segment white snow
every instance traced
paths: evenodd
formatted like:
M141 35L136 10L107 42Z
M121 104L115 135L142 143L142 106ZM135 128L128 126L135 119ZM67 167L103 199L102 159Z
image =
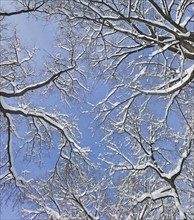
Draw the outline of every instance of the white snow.
M150 95L148 94L153 95L163 95L170 94L177 91L178 90L180 90L182 88L194 78L194 63L193 65L186 70L185 69L186 76L181 80L177 83L170 87L165 89L158 89L154 90L156 89L150 90L143 90L137 89L141 92Z
M144 193L141 197L137 198L137 202L141 202L148 198L150 198L154 200L161 198L163 198L167 196L172 196L170 189L171 191L171 187L167 186L165 186L151 193Z

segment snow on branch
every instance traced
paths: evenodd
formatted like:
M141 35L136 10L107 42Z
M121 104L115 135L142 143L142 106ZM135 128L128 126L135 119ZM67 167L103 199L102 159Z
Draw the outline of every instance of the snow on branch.
M178 91L179 90L183 89L186 86L194 79L194 64L186 70L185 71L185 75L182 79L182 77L179 78L179 82L170 87L165 89L151 90L142 90L138 88L136 88L136 89L144 94L149 95L166 95L171 94Z
M63 135L68 142L70 144L74 146L75 148L75 153L78 153L83 156L87 155L88 149L83 149L71 138L66 130L66 128L65 124L62 124L57 121L57 118L55 118L51 115L42 111L42 112L30 109L26 110L21 108L13 107L9 105L4 101L3 97L0 97L0 109L3 113L7 114L16 115L23 115L24 117L28 117L37 118L42 120L56 129Z
M9 12L4 11L0 11L0 16L4 16L4 17L17 15L21 14L25 14L35 12L37 11L37 13L48 0L42 0L35 3L34 4L33 6L30 1L31 0L25 1L19 1L21 0L17 1L22 4L21 5L24 7L22 9L16 10Z
M19 90L15 90L13 94L13 92L10 93L9 91L5 90L0 90L0 96L7 97L17 97L22 96L29 91L30 91L44 87L44 86L49 84L57 78L64 73L69 71L73 69L76 66L72 66L64 70L62 70L57 73L56 73L52 76L46 80L43 81L35 84L34 85L30 85L24 88Z

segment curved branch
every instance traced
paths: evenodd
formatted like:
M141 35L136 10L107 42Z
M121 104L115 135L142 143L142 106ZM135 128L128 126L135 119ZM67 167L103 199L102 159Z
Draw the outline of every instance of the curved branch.
M39 9L49 0L43 0L42 3L37 6L37 4L34 5L34 7L31 7L27 6L26 10L25 8L17 11L7 12L0 12L0 16L5 16L3 17L8 16L12 16L21 14L33 12L38 11L38 9Z
M158 89L154 90L142 90L138 88L135 88L139 91L144 94L149 95L166 95L171 94L182 89L191 82L194 78L194 64L184 72L187 72L186 76L182 79L180 77L180 81L176 84L171 87L170 87L166 89L156 90Z
M12 106L6 104L3 98L4 97L0 97L0 111L4 113L5 114L7 113L15 115L22 115L26 117L30 117L42 119L44 121L61 132L61 133L70 144L74 144L72 145L75 146L76 150L76 152L83 153L84 153L84 150L81 149L73 139L69 136L65 130L65 128L55 120L54 121L53 117L48 114L44 113L36 112L38 111L29 110L25 110L21 108L12 107Z
M57 78L62 74L71 70L76 66L72 66L70 67L69 68L65 70L61 70L61 71L55 74L51 77L46 80L33 85L28 86L20 90L17 90L13 93L8 92L10 91L6 91L0 90L0 96L11 98L9 97L17 97L22 96L29 91L38 89L45 86L49 84Z

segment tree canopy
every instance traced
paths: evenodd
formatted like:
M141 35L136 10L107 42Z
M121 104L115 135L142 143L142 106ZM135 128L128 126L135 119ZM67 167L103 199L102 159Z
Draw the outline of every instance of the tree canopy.
M0 184L2 207L12 199L16 205L21 207L21 218L35 219L46 218L55 220L66 219L119 219L194 219L194 213L194 85L194 17L194 0L146 0L38 0L17 0L10 4L2 3L0 9L1 46L0 61L0 132L1 140ZM40 24L46 43L47 39L44 27L52 27L52 44L47 43L47 52L43 50L44 45L32 46L26 36L25 24L22 29L12 24L21 22L19 18Z

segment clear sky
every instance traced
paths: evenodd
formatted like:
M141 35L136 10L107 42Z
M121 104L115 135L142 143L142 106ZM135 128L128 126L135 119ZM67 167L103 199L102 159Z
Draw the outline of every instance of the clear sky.
M94 114L88 114L82 113L82 111L91 110L91 102L96 103L103 99L109 90L108 83L106 85L100 82L99 83L91 78L89 78L90 73L88 70L88 84L93 90L87 94L82 96L82 103L72 102L69 107L66 103L59 102L59 93L50 91L48 94L47 99L41 95L35 92L28 95L29 101L32 102L32 106L38 108L44 106L46 111L51 112L55 108L61 112L68 115L70 119L75 117L78 124L79 128L82 133L80 138L81 142L80 144L83 148L88 146L94 151L89 155L93 162L97 162L97 155L104 150L104 146L100 141L104 130L96 126L93 126L93 130L90 128L94 118ZM6 20L9 24L8 28L13 29L15 26L17 35L21 42L22 46L26 47L30 50L34 45L37 49L34 61L34 68L41 72L36 77L44 79L44 76L42 71L45 61L48 61L48 55L58 50L55 44L57 29L58 28L54 22L50 20L46 22L45 20L38 17L29 16L25 14L15 16L7 17ZM15 155L18 154L16 159L14 159L16 169L19 174L22 169L30 169L29 177L40 176L44 176L46 170L52 169L57 159L58 153L58 145L50 151L50 156L46 157L43 157L41 166L34 161L29 162L27 161L22 161L24 155L20 151L16 152L20 142L18 141L13 147ZM158 99L159 96L153 96L150 100L149 105L149 109L145 107L146 111L142 111L141 120L145 120L145 127L141 130L143 123L140 122L140 134L142 131L143 136L145 131L145 136L149 141L145 143L145 149L153 145L149 143L152 130L151 126L154 126L155 115L160 116L156 119L160 119L164 116L166 107L170 102L168 98L163 99L162 96ZM158 75L157 77L157 70L148 70L151 72L148 78L146 71L144 76L141 75L143 65L140 65L138 69L129 73L130 77L127 75L120 78L124 81L126 79L136 82L132 77L135 76L137 81L139 76L142 79L143 88L145 87L148 91L152 85L157 88L155 84L168 81L161 77L161 82ZM9 200L7 204L1 205L0 220L20 220L22 219L17 210L21 211L19 207L14 210L12 208L13 201ZM124 96L126 95L131 96L137 90L142 87L136 87L129 83L132 88L128 87L126 82L125 87L119 88L120 93L110 98L111 102L107 102L105 106L115 107L118 103L117 101L128 99ZM126 152L127 157L137 157L138 153L131 156L131 151L127 148L130 144L133 145L133 143L129 141L127 147L125 145L125 138L119 142L122 137L120 134L121 129L121 133L129 137L129 134L125 131L127 133L122 132L124 128L118 123L115 127L114 133L119 136L113 136L112 144L117 137L115 146L119 145L120 149ZM182 127L177 115L176 102L172 103L174 109L169 114L168 125L176 130L176 128L181 132L184 128ZM172 163L169 163L166 167L167 172L178 164L176 162L181 157L181 153L179 156L179 143L175 144L173 142L172 146L176 148L177 155L171 154L168 158L172 159ZM14 0L0 0L0 5L8 10L12 10L13 6ZM164 140L160 142L155 141L157 145L159 142L160 147L166 148L165 152L170 151L171 146L165 136ZM127 107L118 113L113 112L115 119L110 117L109 120L116 124L118 122L116 117L124 112L130 113L129 108L126 112ZM142 107L141 102L146 97L143 95L138 97L135 101L140 102L136 105ZM24 125L21 123L17 133L24 133L26 128L21 126ZM151 110L148 114L151 120L153 119L153 123L146 119L146 114L144 114L147 110ZM6 102L15 105L19 104L13 98ZM119 70L124 70L128 75L128 62L126 61L124 68ZM120 162L115 160L120 157L121 155L117 154L116 157L113 152L115 162ZM153 147L160 157L157 147L154 142ZM151 77L152 72L156 72L156 79ZM154 158L153 166L158 166ZM57 143L57 134L54 140L54 144ZM150 115L152 110L154 117L152 119ZM147 153L146 158L150 157L151 153ZM154 53L159 52L153 47ZM167 83L165 86L159 87L160 92L160 88L166 88ZM44 147L43 151L47 151L49 149ZM130 61L131 57L126 58L126 60ZM156 127L158 126L160 122L156 122ZM130 121L126 123L130 127ZM111 59L106 62L107 66ZM137 56L140 54L135 54L133 58ZM131 110L135 112L135 107ZM149 80L153 81L151 85ZM136 109L137 113L140 109ZM155 138L155 134L153 134L153 138ZM125 119L130 120L129 117ZM163 135L157 134L161 137ZM175 157L175 164L173 160ZM125 149L122 149L123 145ZM154 58L156 58L152 53ZM91 75L95 73L92 72ZM171 86L169 85L167 89ZM140 76L137 72L139 72ZM147 167L146 161L145 163Z
M26 14L22 14L20 15L8 17L6 18L6 22L10 24L9 28L10 27L16 27L16 32L18 36L21 40L21 46L22 44L26 46L27 46L30 51L32 47L36 46L38 49L37 54L38 52L37 64L41 66L44 62L44 61L43 57L53 50L54 46L54 32L53 25L50 23L43 22L40 20L32 17L28 18ZM1 209L0 216L0 220L20 220L22 219L21 215L18 214L18 210L21 212L20 207L12 208L13 201L8 199L7 204L3 205L0 201L0 211ZM13 8L13 6L14 0L0 0L0 6L4 9L10 10L10 12ZM37 173L39 169L36 166L34 172ZM23 165L21 160L19 164Z
M38 49L36 59L35 57L36 63L35 64L38 68L42 68L48 54L56 50L55 39L56 27L54 23L48 22L42 19L30 17L26 14L22 14L14 16L8 17L7 16L6 20L9 24L10 29L15 27L17 35L21 41L21 45L27 46L29 50L34 46ZM74 103L72 108L67 107L64 111L70 113L68 114L76 115L80 130L84 131L83 133L81 145L85 147L86 146L90 146L93 150L92 154L89 156L96 160L97 152L101 151L100 141L101 135L98 130L94 131L90 130L91 123L94 119L92 114L89 116L85 114L79 114L83 110L87 110L91 109L91 106L85 103L84 105L82 104ZM9 200L6 205L1 206L0 220L18 220L22 218L18 213L19 208L12 209L13 201ZM56 149L51 151L51 156L43 160L45 163L41 170L36 163L32 163L28 164L29 169L31 169L31 175L38 175L45 172L44 166L46 166L48 170L52 168L57 158L53 155L56 155ZM53 106L58 104L58 99L56 99L55 94L51 94L50 99L46 101L47 108L51 110ZM96 101L104 97L105 89L101 88L97 93L93 93L89 95L92 97L92 101L96 100ZM9 9L7 10L12 10L12 3L15 1L9 0L1 0L1 7ZM25 169L27 165L21 161L18 161L22 158L18 157L16 167L18 170ZM33 97L32 95L32 102L37 103L37 106L41 106L39 98ZM93 87L94 91L98 90L98 84ZM18 105L12 101L14 100L8 100L11 104ZM96 134L93 137L93 131ZM63 109L64 105L60 107ZM87 99L90 97L84 97ZM46 100L42 100L43 103Z

